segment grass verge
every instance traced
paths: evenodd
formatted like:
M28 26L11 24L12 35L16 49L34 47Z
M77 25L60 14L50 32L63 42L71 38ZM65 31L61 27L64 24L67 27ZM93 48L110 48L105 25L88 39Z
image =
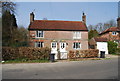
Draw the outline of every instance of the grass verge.
M69 59L69 61L79 61L92 60L109 60L111 58L83 58L81 59Z
M46 59L38 60L31 60L21 59L18 59L14 60L8 60L3 62L2 64L9 63L46 63L50 61Z
M116 55L120 56L120 54L109 54L112 55Z

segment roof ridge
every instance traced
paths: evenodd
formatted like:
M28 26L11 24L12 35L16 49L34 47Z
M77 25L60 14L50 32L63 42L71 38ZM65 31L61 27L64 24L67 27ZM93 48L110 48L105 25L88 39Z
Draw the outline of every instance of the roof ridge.
M84 23L81 21L71 21L57 20L35 20L29 25L29 29L37 29L41 30L39 29L44 30L67 30L68 32L68 30L81 31L79 30L84 31L88 31L87 27L86 27L85 23Z
M111 30L113 28L119 28L114 26L109 28L108 28L101 32L100 34L104 33Z
M37 21L63 21L63 22L66 20L34 20ZM83 21L65 21L67 22L81 22Z

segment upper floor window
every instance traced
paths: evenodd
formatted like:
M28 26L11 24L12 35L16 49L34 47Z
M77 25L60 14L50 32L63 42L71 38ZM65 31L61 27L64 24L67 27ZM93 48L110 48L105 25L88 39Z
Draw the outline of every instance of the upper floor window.
M80 42L74 42L73 44L73 48L76 49L80 49L81 47L81 46Z
M42 42L35 42L35 47L40 47L40 48L44 47L44 43Z
M81 37L81 32L73 32L73 39L80 39Z
M36 37L44 37L44 35L43 31L36 31Z
M113 31L112 34L113 35L117 35L117 32Z

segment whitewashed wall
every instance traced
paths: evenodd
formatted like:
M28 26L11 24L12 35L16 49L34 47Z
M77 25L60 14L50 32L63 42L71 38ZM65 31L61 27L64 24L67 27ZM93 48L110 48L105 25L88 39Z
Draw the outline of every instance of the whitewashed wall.
M97 42L97 49L99 49L99 53L100 55L100 51L105 51L105 54L108 54L108 46L107 42Z

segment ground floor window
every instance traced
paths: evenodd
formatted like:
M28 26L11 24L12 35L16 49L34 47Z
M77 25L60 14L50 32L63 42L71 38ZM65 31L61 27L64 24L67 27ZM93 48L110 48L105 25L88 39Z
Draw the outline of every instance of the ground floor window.
M40 48L44 47L44 43L42 42L35 42L35 47L40 47Z
M73 48L76 49L80 49L81 47L81 46L80 42L74 42L73 44Z

